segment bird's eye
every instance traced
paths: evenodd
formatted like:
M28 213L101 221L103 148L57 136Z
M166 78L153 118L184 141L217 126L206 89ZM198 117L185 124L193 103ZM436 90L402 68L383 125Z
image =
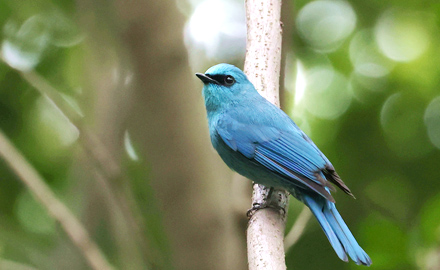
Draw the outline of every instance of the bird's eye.
M234 84L235 82L235 81L234 77L233 77L229 75L225 76L224 80L224 84L228 86L230 86Z

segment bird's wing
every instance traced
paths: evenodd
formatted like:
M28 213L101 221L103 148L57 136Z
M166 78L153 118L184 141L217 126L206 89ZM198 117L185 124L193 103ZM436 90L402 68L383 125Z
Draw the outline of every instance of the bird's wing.
M301 130L295 125L296 128L304 139L305 140L315 148L315 149L325 161L326 165L325 164L325 169L323 172L327 180L331 181L331 182L337 186L347 194L355 198L351 191L350 190L345 184L335 170L335 169L331 163L328 159L319 149L309 137Z
M327 199L334 202L334 200L326 188L334 190L334 187L326 179L332 180L331 169L337 175L329 161L305 134L288 118L290 122L284 122L291 128L285 128L281 129L273 125L273 120L264 122L246 119L241 118L241 122L233 115L225 114L216 126L217 133L230 148L242 154L248 158L255 161L289 182L286 186L293 185L304 188L309 188ZM338 177L343 186L344 191L349 190Z
M224 115L218 122L216 126L216 131L227 145L232 149L239 152L250 159L254 158L256 148L259 143L275 140L281 137L281 131L280 131L274 127L261 125L253 123L248 123L246 124L241 121L238 121L228 115Z
M325 178L322 171L325 170L325 162L316 150L300 137L294 134L289 134L283 133L281 137L275 140L258 143L258 145L255 149L255 154L254 159L261 164L271 170L283 176L291 181L298 181L327 199L334 202L334 200L325 187L334 190L330 183Z

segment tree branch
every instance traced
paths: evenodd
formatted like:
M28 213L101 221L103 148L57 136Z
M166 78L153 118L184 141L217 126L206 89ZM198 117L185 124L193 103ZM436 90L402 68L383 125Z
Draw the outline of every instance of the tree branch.
M247 46L246 59L244 68L245 72L258 91L268 100L279 107L279 83L281 59L281 51L282 31L280 18L281 12L281 0L246 0L246 7L247 33ZM270 208L266 208L256 211L250 218L247 231L248 259L249 269L253 270L260 269L286 269L283 239L284 237L285 224L289 195L286 191L275 189L272 194L270 199L267 203ZM252 200L253 205L262 203L266 201L270 189L258 184L254 184L254 188ZM282 209L280 211L273 209Z
M98 170L95 175L98 183L106 192L104 194L110 202L115 203L108 208L113 209L112 212L117 212L116 209L124 215L124 219L127 220L126 224L131 228L128 230L133 232L131 239L136 240L142 247L144 255L148 255L148 249L145 242L139 239L143 239L142 229L145 225L141 217L140 211L134 200L130 189L125 189L125 192L120 191L119 188L115 187L114 183L117 178L122 178L123 182L128 182L127 176L122 171L116 159L102 140L95 133L83 123L83 116L81 112L74 109L70 103L61 95L59 90L54 87L42 76L33 70L25 72L17 70L18 74L28 83L32 86L44 97L48 98L56 109L73 125L80 131L80 142L81 148L94 166ZM0 55L0 60L4 60Z
M45 183L43 179L33 167L19 152L4 135L0 130L0 155L28 188L33 196L38 200L54 219L58 221L63 229L78 248L92 268L98 270L108 270L113 269L100 250L96 243L92 240L90 236L78 219L73 214L55 195Z

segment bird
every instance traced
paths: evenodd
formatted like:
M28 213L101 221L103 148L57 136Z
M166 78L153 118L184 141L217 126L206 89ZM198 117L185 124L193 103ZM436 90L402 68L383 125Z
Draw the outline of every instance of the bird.
M330 192L336 190L333 184L349 195L354 197L352 193L342 180L331 163L315 144L295 123L287 114L260 95L243 71L233 65L223 63L211 67L204 73L195 74L204 84L202 92L206 109L211 143L222 159L231 169L255 182L271 188L283 188L309 208L316 218L337 255L342 260L348 263L348 255L356 264L369 266L373 263L370 258L357 242L335 207L335 201Z

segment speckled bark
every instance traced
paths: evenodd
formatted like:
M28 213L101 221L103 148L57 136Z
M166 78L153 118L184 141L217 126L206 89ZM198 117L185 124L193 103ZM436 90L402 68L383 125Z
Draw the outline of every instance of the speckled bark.
M271 102L279 106L279 83L281 56L282 29L280 20L281 8L281 0L246 0L247 37L246 59L244 69L245 72L258 91L267 99Z
M281 0L246 0L246 6L247 28L247 48L245 66L244 68L245 72L258 91L268 100L279 107L279 84L281 57L282 28L280 19L281 7ZM272 207L259 210L254 213L249 221L247 233L248 257L249 270L264 269L286 269L284 249L283 242L288 201L288 193L283 190L275 190L272 195L268 205ZM252 200L253 205L264 203L267 198L268 188L254 183L254 188Z

